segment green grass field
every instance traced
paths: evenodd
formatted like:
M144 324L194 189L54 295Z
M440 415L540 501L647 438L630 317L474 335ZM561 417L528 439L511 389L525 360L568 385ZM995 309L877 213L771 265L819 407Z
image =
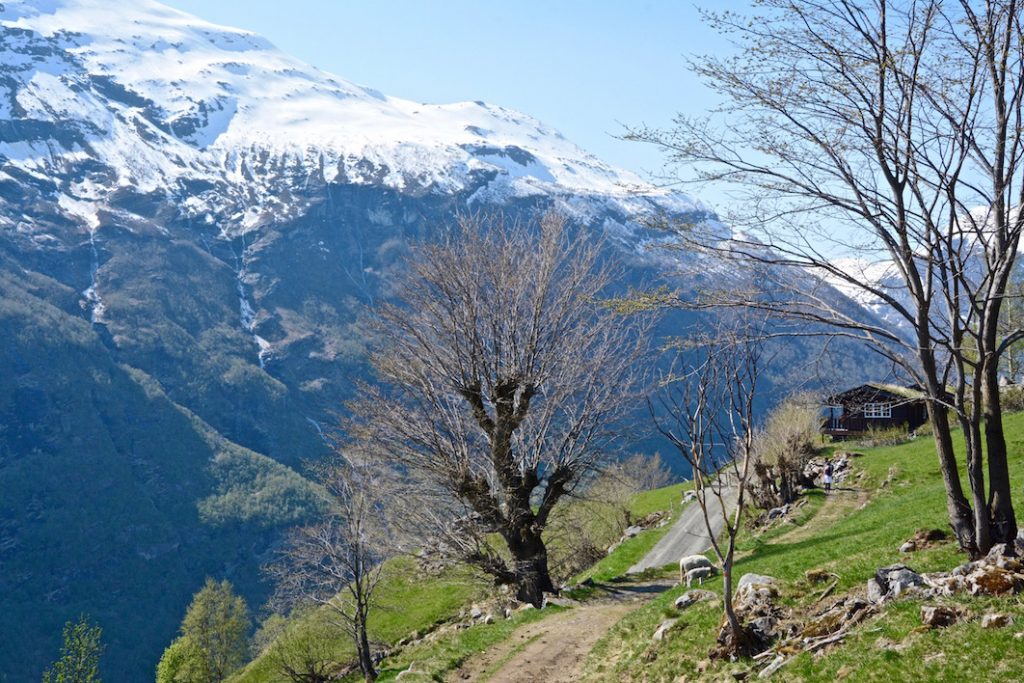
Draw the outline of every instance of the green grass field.
M931 438L925 437L903 445L868 450L853 462L864 474L841 485L845 489L828 498L814 492L804 513L805 521L742 542L736 575L752 572L774 576L783 581L781 602L798 609L809 605L822 587L809 585L804 576L808 570L821 568L839 575L835 595L861 589L877 568L901 561L919 572L950 569L966 560L953 543L901 556L897 548L920 528L948 529L944 504L944 490ZM1024 630L1024 600L1019 597L1004 599L951 598L977 616L990 609L1013 614L1016 624L1006 629L982 630L978 619L936 631L920 631L920 601L911 600L890 604L881 615L862 624L842 645L820 656L800 654L773 678L786 681L981 681L1020 680L1024 669L1024 641L1014 635ZM651 635L666 615L676 615L671 602L686 589L670 590L622 620L593 650L587 662L587 681L675 681L685 675L690 680L720 680L735 670L749 668L746 663L716 664L702 672L697 668L714 644L721 617L720 606L702 603L684 612L673 635L659 643L651 642ZM1024 509L1021 483L1024 478L1024 413L1009 416L1006 423L1017 510ZM721 591L720 577L704 587Z

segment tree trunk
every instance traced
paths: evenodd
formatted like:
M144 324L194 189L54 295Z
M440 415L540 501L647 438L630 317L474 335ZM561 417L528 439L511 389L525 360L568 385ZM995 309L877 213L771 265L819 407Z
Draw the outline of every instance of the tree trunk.
M933 433L941 471L945 485L947 510L952 530L961 548L972 557L977 557L978 551L975 536L973 514L970 505L965 497L960 480L952 440L948 412L946 408L932 400L928 402L929 418L933 426Z
M360 667L364 680L368 683L375 681L378 675L373 662L371 650L365 624L359 624L358 654Z
M961 419L961 425L965 440L968 479L972 495L976 552L972 559L987 553L992 544L986 495L986 488L982 448L981 426L975 419ZM980 407L976 406L971 410L980 412ZM976 401L981 399L979 394Z
M540 535L530 530L522 530L506 539L514 560L514 570L516 575L517 599L538 608L542 607L544 592L553 593L557 592L550 578L546 548Z
M727 558L723 563L723 600L726 619L726 629L719 635L719 644L730 659L736 656L751 656L758 653L762 649L751 628L743 625L735 609L733 601L733 555L734 549L730 548Z
M1007 543L1011 549L1017 534L1017 526L1012 502L1007 449L1003 427L1001 405L998 380L998 366L994 363L992 368L987 368L984 377L983 391L985 410L985 438L988 462L989 493L987 503L987 512L989 517L991 540L992 544Z

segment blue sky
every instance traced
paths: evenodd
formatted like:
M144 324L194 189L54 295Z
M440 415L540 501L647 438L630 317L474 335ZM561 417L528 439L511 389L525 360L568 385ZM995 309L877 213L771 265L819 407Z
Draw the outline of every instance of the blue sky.
M649 147L616 139L623 131L622 124L666 126L677 111L695 115L713 105L713 98L686 69L686 55L726 50L726 42L701 24L696 6L684 1L538 0L497 1L438 0L163 0L167 4L217 23L241 27L262 34L285 51L324 70L391 95L426 102L482 100L523 111L559 129L567 137L605 160L646 176L663 168L661 154ZM705 6L744 5L739 2L705 2Z

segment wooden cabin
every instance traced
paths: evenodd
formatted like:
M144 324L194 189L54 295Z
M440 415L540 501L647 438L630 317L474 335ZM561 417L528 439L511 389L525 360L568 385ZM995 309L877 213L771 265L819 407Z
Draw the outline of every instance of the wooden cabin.
M923 392L916 388L878 383L868 383L829 397L824 408L825 420L822 427L822 433L838 440L858 437L875 430L901 428L911 431L928 421L927 406Z

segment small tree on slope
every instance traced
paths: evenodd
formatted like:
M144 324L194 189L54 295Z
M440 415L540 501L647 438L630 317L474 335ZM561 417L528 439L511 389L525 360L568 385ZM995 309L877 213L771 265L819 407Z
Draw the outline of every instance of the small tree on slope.
M339 457L319 468L319 479L332 499L329 509L324 518L293 532L277 563L269 568L277 583L275 599L286 605L313 605L324 608L329 623L345 632L354 644L360 669L366 682L377 678L368 630L368 619L375 602L377 586L383 576L383 560L394 547L384 513L383 503L389 489L384 478L365 463ZM292 657L279 650L276 658L283 672L294 680L295 669L304 668L307 674L318 674L329 669L329 662L318 652L301 652L301 643L292 640ZM286 638L279 647L290 646Z
M754 400L762 364L763 349L761 341L747 329L733 330L722 327L714 338L706 340L688 354L689 360L678 375L670 374L663 382L650 410L658 429L676 448L679 454L691 467L697 492L695 500L701 511L710 542L723 573L723 598L726 626L719 637L724 653L750 655L758 650L754 633L742 623L733 603L735 546L740 532L748 485L754 471ZM723 531L716 530L718 519L722 522ZM658 403L661 410L654 410L654 403Z
M219 683L245 664L249 655L247 635L249 628L248 608L243 598L235 594L231 583L226 580L218 582L208 577L203 587L194 595L181 625L181 635L165 651L157 667L156 683Z

